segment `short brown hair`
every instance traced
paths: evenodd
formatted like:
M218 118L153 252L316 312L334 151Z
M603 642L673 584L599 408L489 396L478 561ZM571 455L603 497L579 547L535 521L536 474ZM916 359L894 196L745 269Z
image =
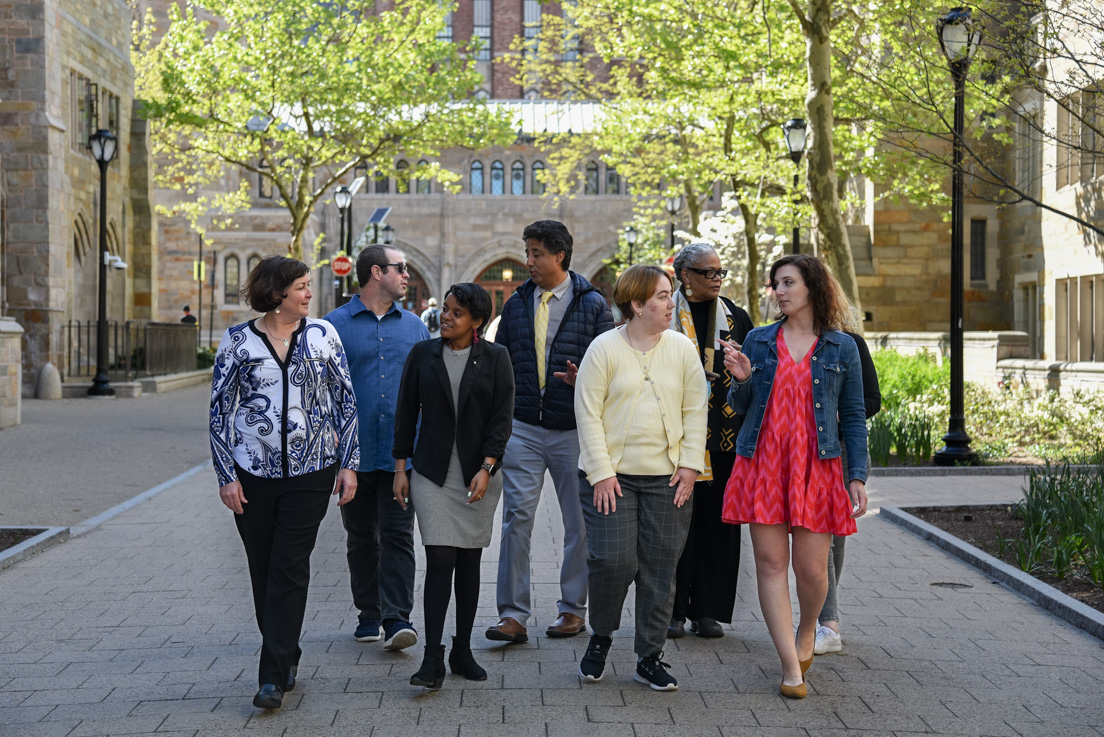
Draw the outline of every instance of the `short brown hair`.
M829 329L841 331L847 329L851 321L851 306L839 284L819 258L809 254L796 254L783 257L772 263L768 285L773 289L776 283L776 272L784 266L791 265L798 270L809 293L809 300L812 307L814 328L818 335Z
M270 256L261 260L248 275L245 285L241 290L241 295L254 311L263 313L275 309L287 295L288 289L298 279L309 274L308 266L298 260L282 256Z
M658 277L662 276L668 279L673 289L673 282L669 273L658 266L641 264L629 266L618 278L614 286L613 299L618 308L629 322L636 316L631 302L646 302L655 292L655 285Z

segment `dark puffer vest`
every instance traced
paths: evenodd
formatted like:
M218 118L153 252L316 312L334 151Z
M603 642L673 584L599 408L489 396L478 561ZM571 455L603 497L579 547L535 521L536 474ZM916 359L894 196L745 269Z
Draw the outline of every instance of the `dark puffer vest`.
M538 382L534 327L534 311L533 300L536 286L530 279L517 288L504 305L495 341L509 350L515 377L515 420L556 430L576 430L574 406L574 388L554 377L553 373L565 370L567 360L579 366L593 338L614 326L610 308L600 291L578 274L569 271L573 286L573 295L555 336L551 336L545 391L542 399Z

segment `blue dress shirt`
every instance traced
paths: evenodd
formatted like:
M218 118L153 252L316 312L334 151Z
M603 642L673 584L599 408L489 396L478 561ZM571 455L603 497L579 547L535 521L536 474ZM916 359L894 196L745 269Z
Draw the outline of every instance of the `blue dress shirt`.
M391 455L393 441L396 403L402 372L407 356L416 342L431 339L428 330L419 316L400 308L397 302L381 318L365 306L357 295L325 317L336 328L347 356L353 388L356 397L359 429L360 453L360 471L394 470L395 462Z

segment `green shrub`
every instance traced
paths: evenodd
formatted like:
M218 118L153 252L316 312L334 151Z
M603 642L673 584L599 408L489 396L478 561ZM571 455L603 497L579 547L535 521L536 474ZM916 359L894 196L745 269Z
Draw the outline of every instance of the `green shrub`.
M213 366L216 353L216 347L204 347L202 346L197 348L197 369L203 369L210 368Z
M893 350L877 350L871 355L877 371L882 399L883 410L894 411L913 405L929 406L935 404L945 406L949 395L950 368L948 362L937 365L935 355L926 351L913 355L905 355Z

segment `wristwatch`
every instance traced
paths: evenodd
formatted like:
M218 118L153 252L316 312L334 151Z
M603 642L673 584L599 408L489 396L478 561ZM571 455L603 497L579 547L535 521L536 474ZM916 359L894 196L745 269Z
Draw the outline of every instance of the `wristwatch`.
M493 476L495 471L494 465L490 463L485 462L481 464L481 469L487 471L489 476Z

